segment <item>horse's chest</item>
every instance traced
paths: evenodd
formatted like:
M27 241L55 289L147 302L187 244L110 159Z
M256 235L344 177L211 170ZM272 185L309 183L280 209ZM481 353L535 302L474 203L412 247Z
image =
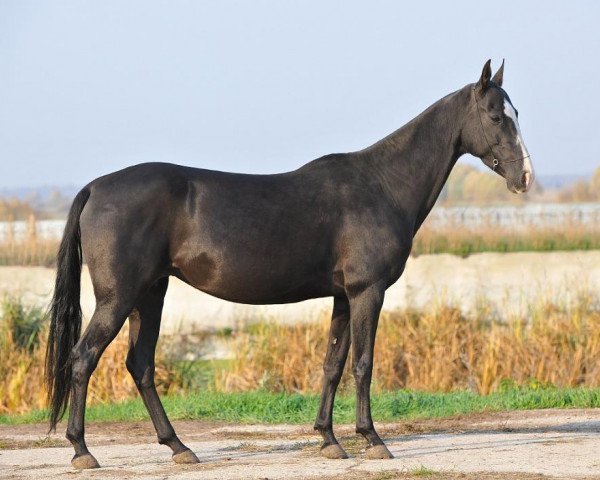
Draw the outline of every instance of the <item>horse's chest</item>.
M395 282L402 273L411 248L410 239L402 242L402 238L386 232L386 235L366 235L350 243L342 252L338 265L343 271L347 281L368 284L375 281L383 280L389 285Z

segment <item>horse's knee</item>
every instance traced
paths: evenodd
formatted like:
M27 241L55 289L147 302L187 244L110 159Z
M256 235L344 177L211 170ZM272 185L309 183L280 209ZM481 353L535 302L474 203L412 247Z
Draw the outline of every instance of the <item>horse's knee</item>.
M153 365L146 362L142 363L137 360L134 355L128 354L126 361L126 367L138 388L151 388L154 384L154 373L155 369Z
M372 359L367 358L362 356L357 362L353 364L353 374L357 382L365 379L369 379L371 375L372 371Z
M82 352L81 349L76 346L72 351L71 358L71 369L72 381L74 385L79 385L87 383L95 367L94 359L89 354L89 352Z
M340 379L342 375L343 371L344 363L340 362L327 362L323 364L323 368L324 376L327 381L335 381Z

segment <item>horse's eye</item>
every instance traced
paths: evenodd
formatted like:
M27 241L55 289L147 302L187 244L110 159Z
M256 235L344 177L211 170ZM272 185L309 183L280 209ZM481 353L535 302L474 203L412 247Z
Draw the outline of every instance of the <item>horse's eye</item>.
M494 123L499 123L497 124L501 123L502 119L502 117L500 116L492 116L491 118Z

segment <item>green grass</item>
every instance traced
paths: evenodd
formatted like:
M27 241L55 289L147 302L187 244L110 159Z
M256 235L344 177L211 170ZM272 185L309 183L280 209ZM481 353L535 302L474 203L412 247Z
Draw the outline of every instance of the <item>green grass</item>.
M600 249L600 233L596 231L571 232L567 229L564 233L559 231L550 230L546 231L527 230L523 232L507 232L501 229L490 229L479 232L469 230L449 232L437 231L417 234L413 243L412 255L417 256L427 254L450 254L464 257L474 254L488 252L506 253L596 250Z
M410 469L410 474L417 477L430 477L435 474L438 473L434 470L427 467L423 465L420 466L411 470Z
M372 400L373 416L377 421L390 421L404 419L436 418L481 412L554 408L595 408L600 406L600 388L589 389L584 388L559 389L555 388L512 388L485 396L469 392L429 393L402 391L374 395ZM280 394L262 392L232 393L204 392L192 395L164 397L163 402L171 419L198 419L246 423L312 423L316 415L319 399L317 395ZM149 418L140 399L116 404L93 405L88 408L86 416L87 421L135 421ZM355 401L353 396L342 396L337 399L334 414L336 423L354 423ZM40 410L23 415L0 415L0 424L17 424L41 422L45 421L46 411Z

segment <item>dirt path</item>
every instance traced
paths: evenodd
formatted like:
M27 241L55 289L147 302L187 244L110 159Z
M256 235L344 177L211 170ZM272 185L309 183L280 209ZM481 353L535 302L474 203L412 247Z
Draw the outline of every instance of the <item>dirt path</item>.
M337 427L338 437L351 456L349 460L325 460L318 455L319 443L310 426L293 426L237 425L196 421L176 422L175 426L180 436L202 461L199 465L181 466L172 463L168 449L157 444L151 424L147 422L91 424L87 427L88 444L103 468L93 471L77 472L70 467L71 448L58 434L46 438L44 425L0 426L0 478L15 479L101 479L308 479L359 478L383 480L397 478L482 479L600 478L600 410L545 410L482 415L446 420L403 422L379 425L379 429L396 459L383 461L366 460L364 454L364 442L355 436L350 426Z

